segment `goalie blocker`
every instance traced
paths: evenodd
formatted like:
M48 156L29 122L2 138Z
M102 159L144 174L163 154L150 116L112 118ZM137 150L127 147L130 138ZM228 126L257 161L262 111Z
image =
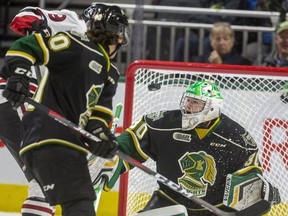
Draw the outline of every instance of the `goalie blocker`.
M226 179L226 183L224 195L223 200L223 204L238 211L245 209L258 202L262 200L266 200L273 205L279 204L281 201L280 195L278 189L274 187L262 176L262 172L260 167L256 166L252 166L239 170L232 174L228 174ZM267 212L271 209L269 208Z

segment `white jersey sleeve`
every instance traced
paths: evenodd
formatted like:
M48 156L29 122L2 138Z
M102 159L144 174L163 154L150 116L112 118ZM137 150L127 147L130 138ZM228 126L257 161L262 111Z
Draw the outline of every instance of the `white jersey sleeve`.
M43 20L42 21L49 26L52 35L60 31L76 31L80 33L85 33L87 29L85 22L81 19L79 17L74 11L66 10L53 10L49 11L38 7L25 7L15 16L10 25L10 28L15 32L21 35L26 35L25 28L32 28L31 22ZM36 74L32 72L33 77L30 83L30 93L32 96L35 92L37 87L37 83ZM0 77L0 104L8 101L1 95L6 85L6 80Z
M74 11L66 10L67 9L59 10L48 10L42 9L38 7L25 7L15 16L10 25L10 28L17 33L22 35L26 35L25 30L27 28L32 28L31 22L38 21L42 20L50 28L52 36L58 32L63 31L76 31L80 33L85 33L87 29L85 22L81 19L79 17Z

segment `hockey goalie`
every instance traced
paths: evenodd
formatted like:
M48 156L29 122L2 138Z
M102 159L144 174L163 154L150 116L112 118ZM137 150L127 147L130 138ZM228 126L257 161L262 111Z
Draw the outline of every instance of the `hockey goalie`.
M240 211L257 203L261 200L267 200L270 204L261 214L268 212L271 206L280 202L279 191L263 178L261 168L258 162L258 148L249 132L239 124L221 112L224 100L218 86L210 81L201 80L189 86L183 94L180 104L180 109L176 110L162 111L145 115L127 129L118 137L119 149L139 161L144 163L149 157L156 162L156 169L158 173L166 177L173 182L177 183L191 193L218 208L226 212ZM154 192L145 207L136 216L157 215L170 215L209 216L213 214L205 208L184 197L184 196L159 182L159 189Z

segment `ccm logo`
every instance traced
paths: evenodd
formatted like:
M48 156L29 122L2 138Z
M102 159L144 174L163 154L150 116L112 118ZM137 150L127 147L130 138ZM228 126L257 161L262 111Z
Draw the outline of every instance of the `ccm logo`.
M30 78L32 77L32 72L23 68L21 68L17 67L15 70L15 72L16 74L25 75Z
M53 184L49 185L43 186L43 190L46 191L55 189L54 188L55 184Z

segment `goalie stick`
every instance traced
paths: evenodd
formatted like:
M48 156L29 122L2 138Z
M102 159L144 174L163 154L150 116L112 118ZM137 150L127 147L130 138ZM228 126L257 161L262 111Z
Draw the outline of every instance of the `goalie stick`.
M95 188L94 188L96 196L96 202L95 200L94 205L95 213L97 213L98 208L101 196L105 183L105 179L103 177L100 181L100 184ZM123 106L123 104L119 103L116 106L115 116L114 116L112 125L111 129L111 133L114 133L118 124L120 116ZM103 158L103 165L105 161ZM95 162L98 163L98 161Z
M249 207L245 209L240 211L230 212L226 212L222 210L217 208L204 200L187 191L187 190L183 188L179 185L168 179L162 175L152 170L133 158L119 150L117 150L116 154L120 159L125 160L132 165L140 169L149 175L154 176L156 180L162 183L171 189L194 202L210 211L212 213L219 216L254 216L261 215L267 212L270 207L270 203L268 201L262 200ZM27 102L35 107L45 113L56 121L78 133L85 137L94 141L99 142L99 138L93 135L85 130L79 126L70 121L54 111L30 98L26 98L26 102Z

